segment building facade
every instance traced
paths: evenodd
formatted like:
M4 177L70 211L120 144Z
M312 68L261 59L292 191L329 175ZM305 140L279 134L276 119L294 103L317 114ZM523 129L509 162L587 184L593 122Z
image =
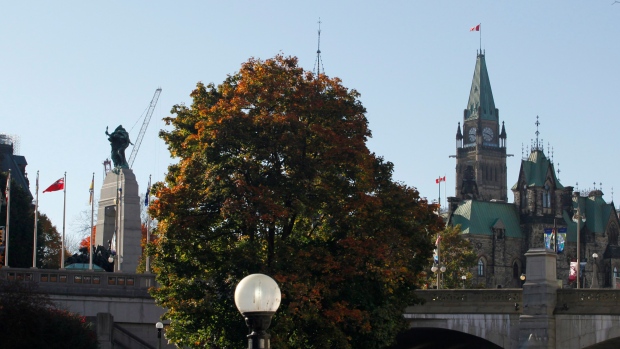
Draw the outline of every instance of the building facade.
M557 253L557 278L562 287L576 287L575 273L578 247L581 264L581 287L612 287L620 269L620 250L618 238L620 224L614 204L605 202L602 191L597 189L587 192L580 192L569 186L563 186L557 178L553 162L546 156L538 139L531 147L529 156L522 159L517 182L510 187L514 197L513 203L508 203L506 133L504 122L500 126L499 111L495 105L484 53L478 52L475 69L467 106L463 113L462 129L459 121L456 136L456 188L454 197L448 198L449 208L448 225L460 225L462 233L471 243L478 256L478 264L473 272L472 284L489 288L522 286L525 269L525 253L532 248L547 247Z

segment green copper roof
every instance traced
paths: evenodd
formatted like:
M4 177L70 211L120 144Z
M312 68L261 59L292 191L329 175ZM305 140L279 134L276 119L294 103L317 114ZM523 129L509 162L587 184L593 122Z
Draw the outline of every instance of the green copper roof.
M579 206L579 209L586 218L585 223L580 223L580 229L587 227L589 231L593 232L596 234L604 234L609 221L611 219L611 215L615 214L615 208L613 203L606 203L602 197L602 192L598 190L594 190L587 196L572 197L574 212ZM576 242L576 237L577 223L573 221L571 216L566 212L563 213L563 218L568 228L567 235L567 241Z
M492 235L492 228L495 226L502 226L505 230L505 237L523 238L519 223L519 216L515 205L501 202L491 202L470 200L466 200L460 204L451 217L451 225L461 224L461 228L462 234L483 235Z
M470 119L476 119L480 117L484 120L491 120L498 121L498 117L495 106L489 77L485 61L485 55L480 52L477 56L476 64L468 102L466 109L465 120Z
M562 189L564 188L557 178L552 164L548 158L547 158L542 150L533 150L527 160L522 160L521 167L523 176L528 187L543 187L547 178L547 174L551 174L555 183L557 189ZM518 183L515 183L511 189L513 190L517 189Z

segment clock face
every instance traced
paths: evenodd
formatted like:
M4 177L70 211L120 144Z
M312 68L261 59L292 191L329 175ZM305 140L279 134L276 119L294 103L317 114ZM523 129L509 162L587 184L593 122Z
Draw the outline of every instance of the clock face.
M476 139L476 133L477 129L474 127L473 127L469 129L469 140L470 142L474 142Z
M484 140L488 142L492 140L493 140L493 138L494 134L492 129L488 127L487 127L483 129L483 136Z

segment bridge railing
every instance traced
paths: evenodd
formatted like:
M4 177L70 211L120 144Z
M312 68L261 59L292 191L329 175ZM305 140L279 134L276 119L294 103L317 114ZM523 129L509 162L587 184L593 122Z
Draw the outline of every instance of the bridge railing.
M620 290L614 289L559 289L557 293L557 305L555 309L555 314L581 314L604 315L616 315L620 314Z
M95 294L99 296L151 298L148 292L149 287L156 286L155 277L153 274L118 273L98 272L86 270L63 270L8 268L2 268L0 271L0 279L5 280L15 280L30 281L38 283L40 291L52 294L74 295Z
M522 289L456 289L452 290L419 290L415 291L416 297L423 299L425 303L407 307L405 312L421 314L426 313L433 313L437 314L444 313L478 313L495 314L518 313L522 312Z

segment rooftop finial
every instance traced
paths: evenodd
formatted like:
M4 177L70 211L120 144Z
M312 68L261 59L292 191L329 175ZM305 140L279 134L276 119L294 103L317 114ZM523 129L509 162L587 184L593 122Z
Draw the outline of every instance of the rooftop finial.
M315 72L317 76L317 77L321 74L321 70L323 70L323 75L324 73L324 69L321 56L320 43L321 27L320 29L321 21L319 17L318 25L319 23L318 36L318 42L317 55L315 65Z
M540 124L539 120L539 116L537 115L536 119L537 119L535 124L536 126L536 130L535 135L536 133L536 140L535 147L538 151L539 147L539 133L540 135L538 128Z
M558 163L558 168L557 170L558 178L557 178L559 182L560 180L560 171L561 173L560 167L560 163Z

